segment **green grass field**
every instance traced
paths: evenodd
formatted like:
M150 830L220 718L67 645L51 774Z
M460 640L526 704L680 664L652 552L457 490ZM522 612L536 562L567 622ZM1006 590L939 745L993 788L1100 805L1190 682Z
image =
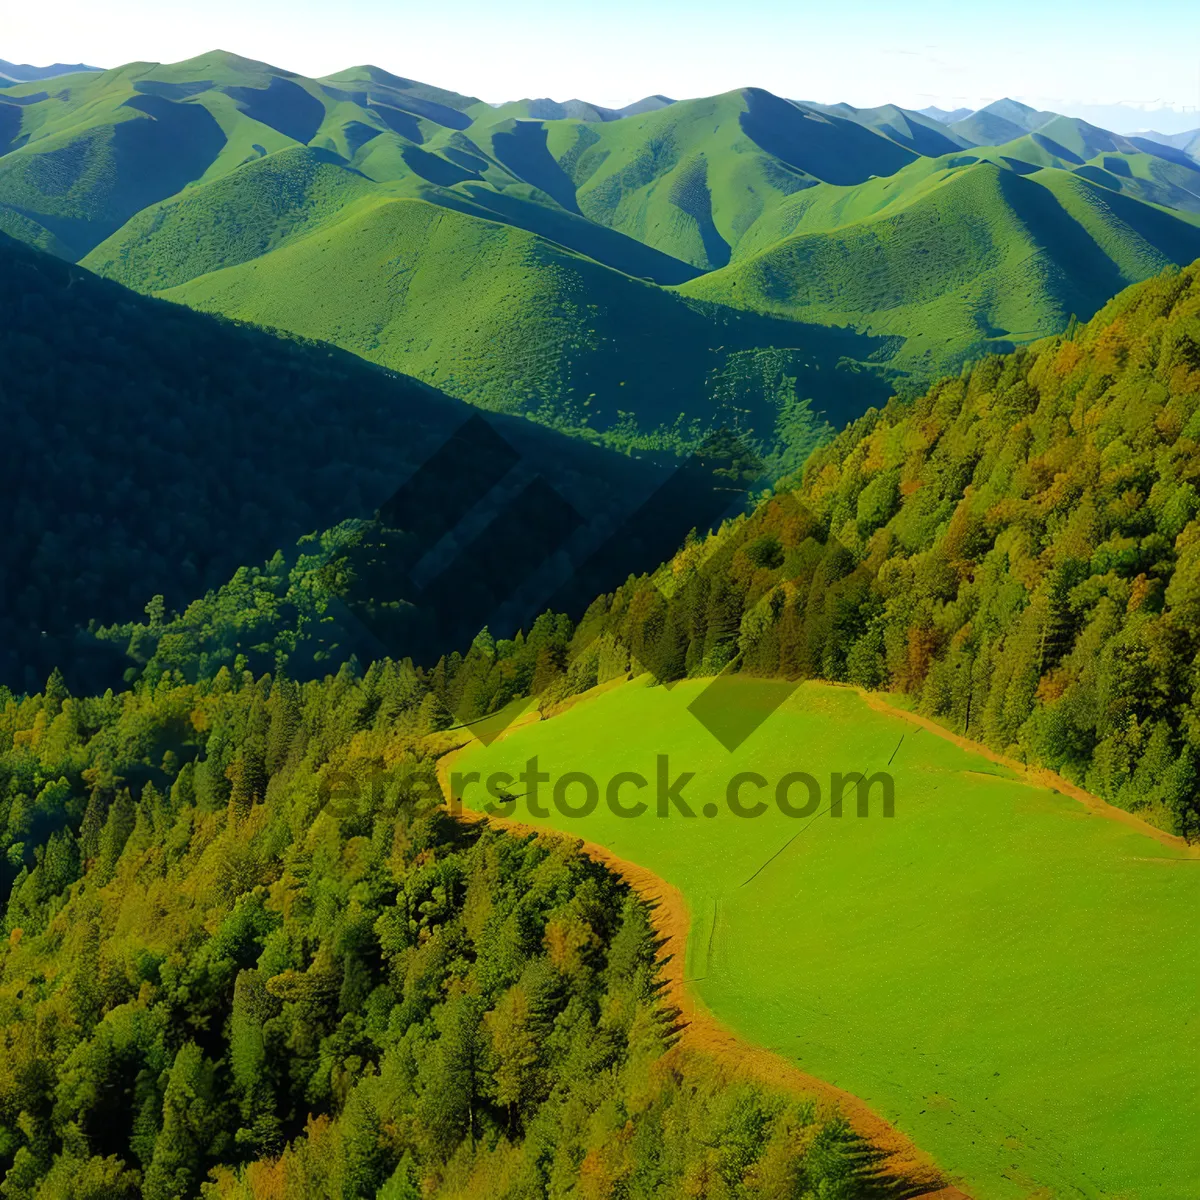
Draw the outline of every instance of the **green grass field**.
M533 754L553 781L568 771L587 771L603 787L619 771L639 772L650 780L650 812L636 820L617 817L602 803L591 816L568 820L552 809L547 825L595 841L657 873L683 891L693 916L686 975L715 1016L744 1036L862 1098L909 1134L978 1200L1062 1197L1193 1200L1200 1173L1200 930L1200 861L1057 793L1039 787L896 716L875 712L853 691L806 683L732 755L686 709L705 685L691 680L669 690L637 681L598 694L550 720L519 728L486 749L476 741L453 762L457 772L520 771ZM724 805L725 784L737 771L757 770L773 784L789 771L809 771L827 792L831 771L883 771L892 757L896 815L857 817L851 797L842 818L789 819L772 807L756 820L736 817ZM657 754L668 754L670 774L696 773L683 791L698 816L657 818L653 796ZM468 808L488 799L479 784L465 789ZM699 815L706 802L719 805L715 818ZM513 817L531 820L522 798Z

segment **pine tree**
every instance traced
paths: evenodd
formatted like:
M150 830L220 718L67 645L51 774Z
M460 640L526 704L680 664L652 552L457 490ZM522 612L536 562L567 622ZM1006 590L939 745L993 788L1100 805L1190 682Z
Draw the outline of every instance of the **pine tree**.
M481 1001L478 996L460 995L446 1001L437 1012L438 1036L421 1065L420 1075L422 1088L419 1109L433 1153L445 1159L464 1138L473 1148L478 1130L477 1119L490 1062L490 1040L483 1029Z
M241 1125L235 1139L258 1154L270 1153L279 1146L280 1124L275 1112L274 1071L269 1060L264 1025L278 1006L266 991L264 979L256 969L240 970L235 982L229 1029L229 1054L231 1073L241 1115Z
M143 1188L144 1200L180 1200L195 1193L207 1169L208 1161L221 1127L221 1114L215 1103L215 1084L212 1066L194 1042L186 1042L177 1054L168 1078L162 1104L162 1126L155 1142L152 1160L146 1172Z
M55 667L47 681L43 696L43 709L51 719L61 712L64 701L71 697L60 669Z
M134 828L136 816L135 807L127 789L122 789L117 795L108 811L104 826L99 839L97 851L97 861L95 869L97 881L102 884L112 879L123 850Z
M273 685L270 700L270 722L265 755L266 771L273 776L282 770L294 750L298 750L302 725L302 715L298 686L282 672L277 675Z
M537 1096L540 1086L540 1037L535 1025L526 991L518 984L506 992L493 1010L484 1015L490 1035L494 1061L495 1102L508 1110L510 1136L514 1134L518 1120Z

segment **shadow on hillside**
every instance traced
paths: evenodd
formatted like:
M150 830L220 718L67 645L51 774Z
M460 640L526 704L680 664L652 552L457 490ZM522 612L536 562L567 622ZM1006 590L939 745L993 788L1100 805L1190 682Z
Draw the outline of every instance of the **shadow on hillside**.
M764 150L792 166L826 182L841 185L862 183L873 175L888 176L915 160L914 153L845 118L806 111L761 89L751 88L745 92L747 108L740 118L741 126L746 135Z
M325 117L325 108L320 101L301 86L289 80L273 76L267 88L232 86L222 89L239 104L248 116L307 146L316 134Z
M543 191L569 212L579 214L574 183L547 149L547 132L544 126L534 121L513 121L509 130L495 133L492 142L497 159L517 176Z
M1032 238L1056 269L1047 279L1047 288L1064 312L1073 312L1082 320L1089 319L1101 306L1127 284L1116 264L1082 225L1066 209L1051 189L1008 172L999 174L999 187L1010 207L1024 223ZM1105 191L1106 201L1114 195ZM1095 187L1081 180L1081 186Z
M708 183L708 164L703 154L693 158L678 171L670 195L671 203L696 223L709 270L714 270L728 265L731 257L731 249L716 227L712 212L712 195Z
M505 223L538 235L620 272L664 286L680 284L695 278L702 273L696 268L642 243L619 231L595 224L566 210L558 210L539 202L485 187L466 186L463 190L466 196L453 192L439 193L434 202L473 216L493 214Z
M1150 155L1188 168L1194 171L1200 172L1200 164L1181 150L1145 138L1133 137L1128 140L1139 150Z
M322 89L329 95L339 100L349 101L364 107L389 109L393 113L402 113L414 123L409 128L415 127L417 119L424 119L447 128L461 130L468 128L473 120L463 112L431 100L401 92L385 84L378 90L325 84ZM406 137L410 136L404 129L393 127L395 131ZM418 131L413 140L419 142L425 140ZM397 79L396 84L411 84L411 81Z
M1037 146L1058 159L1076 165L1082 165L1085 160L1077 154L1051 138L1041 133L1036 132L1030 135L1031 141Z
M400 152L405 163L414 173L427 182L442 188L452 188L457 184L469 181L481 181L478 173L416 146L404 146Z
M20 107L11 103L0 102L0 155L7 153L12 147L19 134L23 115Z
M544 611L565 612L577 620L594 599L634 575L652 570L676 551L692 529L707 533L729 512L744 507L748 494L740 472L755 478L762 465L734 438L713 438L712 449L664 469L640 504L625 504L606 521L596 522L596 496L564 479L554 486L509 438L520 426L501 426L478 415L469 419L397 490L353 541L344 545L327 575L338 598L390 658L433 657L466 645L485 626L498 636L509 636ZM652 476L642 471L634 484L648 484Z
M134 95L122 105L143 115L95 128L58 149L14 156L5 160L5 195L35 195L43 198L34 218L70 249L74 258L82 257L142 209L180 191L188 183L200 177L225 145L225 134L210 113L199 105L177 103L152 95Z
M418 119L410 113L383 103L368 102L367 106L369 110L379 117L390 130L409 141L419 145L424 141Z
M1103 200L1117 217L1166 258L1180 266L1188 265L1200 257L1200 228L1180 220L1176 216L1118 192L1104 191ZM1112 294L1125 285L1121 283ZM1105 296L1105 302L1112 296Z

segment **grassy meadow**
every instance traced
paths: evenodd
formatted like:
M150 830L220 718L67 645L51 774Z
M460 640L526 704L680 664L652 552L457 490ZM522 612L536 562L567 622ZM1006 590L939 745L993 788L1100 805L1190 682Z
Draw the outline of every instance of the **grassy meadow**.
M532 755L553 780L570 771L588 772L603 789L618 772L642 773L651 810L637 820L617 817L603 804L584 818L565 818L551 806L547 825L596 842L658 874L683 891L693 917L686 974L701 1001L736 1032L862 1098L926 1149L977 1200L1016 1200L1033 1196L1185 1200L1200 1174L1200 1146L1194 1122L1199 1054L1196 1009L1200 939L1193 920L1200 894L1200 861L1130 825L1112 820L891 714L874 711L852 690L805 683L731 755L688 710L706 682L688 680L669 689L636 681L602 691L549 720L514 728L487 748L475 740L452 761L455 772L519 772ZM886 770L895 778L895 816L883 817L876 792L868 818L857 817L851 789L842 818L789 819L772 805L755 820L736 816L725 807L725 785L738 771L758 771L773 786L788 772L807 771L827 790L831 772ZM668 755L670 779L693 772L682 792L697 816L656 817L654 785L659 754ZM465 788L465 806L477 809L487 798L478 782ZM526 799L518 799L514 818L531 822ZM640 798L628 784L622 802ZM759 799L747 784L743 803ZM581 784L566 799L581 802Z

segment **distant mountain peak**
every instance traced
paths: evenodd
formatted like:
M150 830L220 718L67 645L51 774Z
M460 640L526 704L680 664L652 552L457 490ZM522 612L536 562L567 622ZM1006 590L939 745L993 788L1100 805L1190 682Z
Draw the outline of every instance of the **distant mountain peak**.
M1009 97L1005 97L987 104L981 111L988 111L1003 115L1014 111L1024 114L1031 114L1039 111L1032 107Z
M201 70L208 70L219 67L243 72L247 71L262 72L288 77L294 77L296 73L261 60L254 59L219 48L215 48L175 64L163 64L178 68L186 67Z
M263 60L256 60L237 53L219 48L215 48L196 57L196 59L213 60L227 62L232 64L250 66L269 66Z
M952 110L945 110L936 106L929 106L918 111L920 115L936 120L944 124L949 124L966 118L972 115L975 110L962 107Z
M14 83L36 81L71 74L85 72L101 72L103 68L82 64L73 64L55 63L45 67L38 67L27 64L16 64L0 59L0 80L10 81Z
M374 82L398 87L409 86L413 81L395 74L373 64L358 64L325 77L332 81L338 81L365 77Z
M657 111L676 103L673 99L661 94L653 94L621 108L609 108L576 98L561 102L550 97L524 98L520 100L493 104L492 108L501 109L514 105L523 107L530 119L543 120L571 119L606 122Z
M361 85L365 82L406 95L425 99L457 111L482 103L478 97L462 95L406 76L399 76L374 64L358 64L326 76L319 81L337 86Z
M666 107L677 103L674 99L662 94L652 94L624 107L621 111L627 112L633 108L654 106L657 107Z

